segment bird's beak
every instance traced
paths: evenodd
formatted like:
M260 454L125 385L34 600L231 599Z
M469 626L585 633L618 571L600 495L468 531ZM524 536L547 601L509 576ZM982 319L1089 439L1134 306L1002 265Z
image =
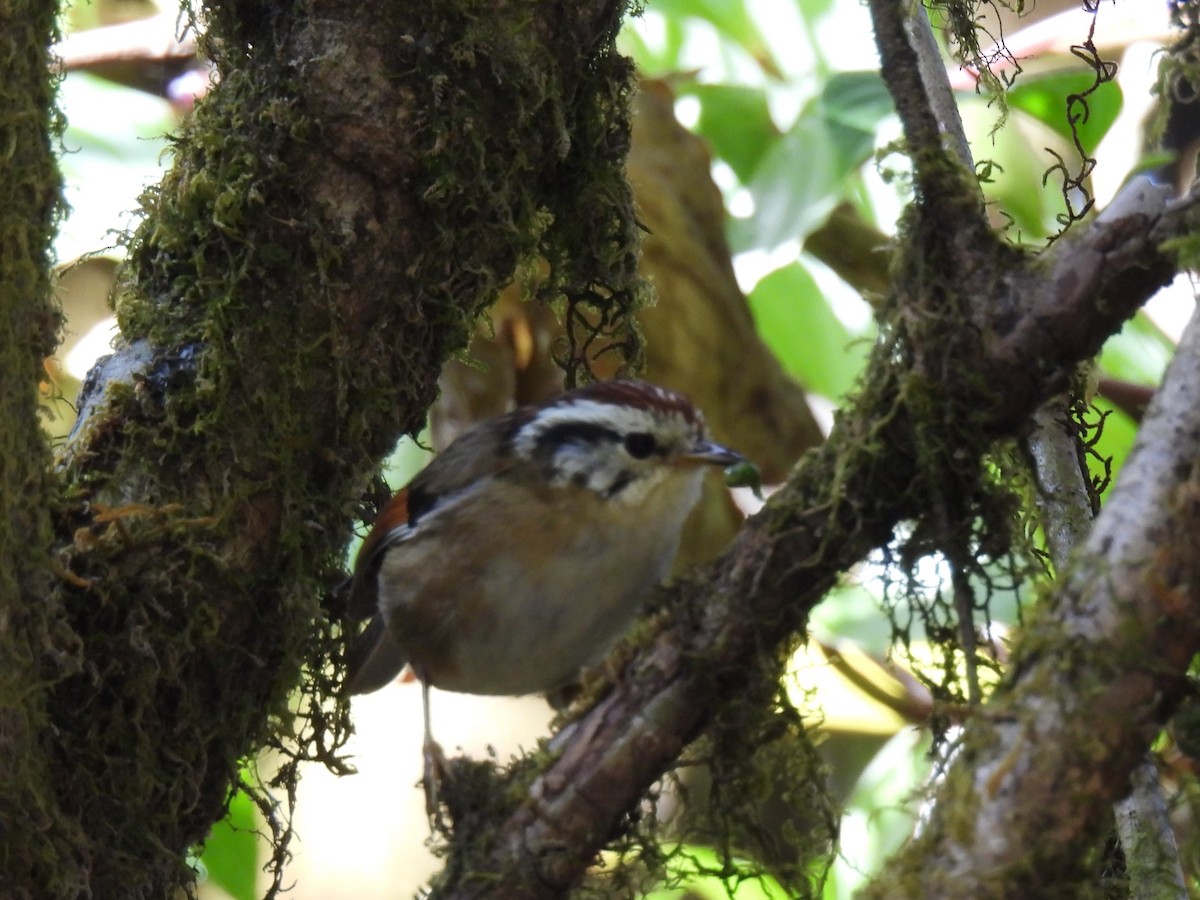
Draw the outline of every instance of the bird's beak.
M746 461L742 455L728 448L709 441L699 441L683 457L683 461L701 464L712 464L725 467Z

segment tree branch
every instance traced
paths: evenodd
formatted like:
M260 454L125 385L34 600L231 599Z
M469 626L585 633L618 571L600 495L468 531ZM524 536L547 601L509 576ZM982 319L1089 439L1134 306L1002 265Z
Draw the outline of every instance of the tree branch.
M1130 291L1144 299L1147 284L1155 290L1168 284L1176 272L1176 263L1159 248L1172 237L1190 233L1194 225L1197 188L1180 202L1167 203L1171 190L1139 175L1090 226L1065 239L1071 247L1042 254L1037 264L1013 267L1006 277L1007 290L973 306L975 326L984 339L986 357L993 360L998 420L1009 426L1038 403L1035 398L1020 394L1030 379L1013 376L1033 359L1056 368L1062 388L1071 370L1066 362L1091 357L1141 302L1131 307L1122 298ZM1076 312L1087 303L1097 307L1092 316L1080 318Z
M960 163L969 171L974 171L972 152L935 35L929 20L928 10L924 3L908 5L903 25L917 65L929 109L941 132L946 135Z
M838 574L890 537L893 524L916 511L907 506L907 489L916 472L916 455L903 407L892 406L892 419L881 424L879 407L860 400L843 414L826 444L808 455L790 480L746 526L723 557L700 576L669 589L670 620L623 673L619 687L569 725L558 756L534 779L529 799L493 832L487 865L475 867L477 879L444 887L438 897L555 897L578 880L623 816L723 706L741 702L740 688L756 657L792 640ZM1092 224L1071 247L1061 242L1013 279L1027 291L1016 301L1001 283L995 296L977 295L979 307L1000 302L1025 304L1009 325L1007 339L985 343L988 353L978 357L969 343L950 352L951 361L976 373L974 394L955 386L947 393L947 418L994 410L982 428L1009 429L1060 381L1060 373L1087 356L1169 277L1175 266L1158 248L1168 232L1187 233L1200 205L1194 195L1166 210ZM1034 319L1063 271L1081 272L1085 260L1092 266L1087 283L1097 292L1089 296L1081 289L1060 296L1062 318L1075 324L1052 343ZM876 375L891 365L889 346L876 347L871 370ZM1004 384L1011 400L996 404L989 385ZM955 448L964 454L982 452L987 440L972 448ZM1020 369L1009 362L1018 356L1027 362Z
M1040 516L1053 562L1058 572L1068 571L1071 553L1086 537L1094 517L1077 427L1066 408L1071 399L1065 394L1049 399L1034 415L1034 432L1024 441L1035 471ZM1173 896L1186 897L1185 881L1153 753L1147 753L1131 773L1131 791L1114 804L1116 825L1134 898Z
M1200 323L1194 318L1181 342L1108 505L1099 516L1054 605L1040 610L1017 650L1005 682L981 713L967 724L959 753L944 781L925 833L890 866L887 888L875 885L874 896L1009 897L1065 891L1080 876L1086 848L1108 820L1107 808L1129 790L1129 775L1180 695L1187 666L1200 644L1200 371Z
M904 130L907 152L914 164L914 179L924 216L937 220L953 239L957 253L970 255L970 248L981 239L992 239L979 188L971 168L971 156L940 62L935 73L930 53L932 36L924 7L901 0L868 0L882 69ZM942 135L947 132L953 152L948 151Z

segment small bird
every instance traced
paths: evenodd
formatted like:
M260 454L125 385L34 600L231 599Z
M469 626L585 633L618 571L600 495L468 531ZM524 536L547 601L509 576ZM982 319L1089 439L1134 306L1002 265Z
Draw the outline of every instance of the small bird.
M351 695L373 691L392 681L408 664L423 686L427 801L431 804L431 759L440 755L430 733L428 687L475 694L514 695L551 691L569 681L581 668L597 663L633 621L647 592L665 578L677 550L684 521L699 498L705 468L745 462L741 455L711 441L700 412L683 395L638 380L591 383L540 406L525 407L475 425L454 441L385 506L357 555L349 592L348 615L372 620L349 649L346 688Z

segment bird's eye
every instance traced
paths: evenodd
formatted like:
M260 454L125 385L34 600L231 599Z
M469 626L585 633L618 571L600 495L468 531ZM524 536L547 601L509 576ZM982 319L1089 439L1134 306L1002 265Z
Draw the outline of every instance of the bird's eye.
M655 452L657 448L656 440L651 434L644 432L635 432L627 435L624 440L624 446L629 455L636 459L645 459Z

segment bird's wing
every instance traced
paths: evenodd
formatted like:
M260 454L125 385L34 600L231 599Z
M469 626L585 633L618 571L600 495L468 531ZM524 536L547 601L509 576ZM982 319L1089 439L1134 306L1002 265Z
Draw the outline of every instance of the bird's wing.
M347 673L344 683L346 691L350 694L370 693L387 685L397 678L405 667L407 660L391 635L381 615L375 615L362 633L356 637L347 654Z

